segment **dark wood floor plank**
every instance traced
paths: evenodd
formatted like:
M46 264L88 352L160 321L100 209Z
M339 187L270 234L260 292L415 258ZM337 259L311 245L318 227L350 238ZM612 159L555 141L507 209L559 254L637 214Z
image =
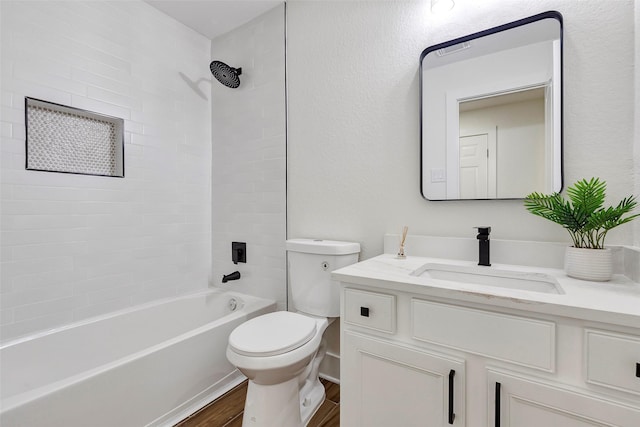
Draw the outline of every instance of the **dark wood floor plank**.
M337 405L331 401L325 400L318 409L314 415L309 422L307 427L318 427L324 419Z
M242 427L242 415L247 389L247 381L238 386L208 405L179 423L175 427ZM325 388L326 398L316 413L309 422L308 427L339 427L339 411L340 389L339 385L323 379L322 382Z
M176 427L223 427L227 423L231 421L243 412L247 388L247 381L244 382L202 409L179 423Z
M224 427L242 427L243 418L243 414L241 413L238 415L232 420L223 426Z
M317 427L339 427L340 423L340 405L336 405L331 411L321 422Z
M326 399L338 404L340 403L340 387L339 385L329 381L325 380L324 385L325 387Z

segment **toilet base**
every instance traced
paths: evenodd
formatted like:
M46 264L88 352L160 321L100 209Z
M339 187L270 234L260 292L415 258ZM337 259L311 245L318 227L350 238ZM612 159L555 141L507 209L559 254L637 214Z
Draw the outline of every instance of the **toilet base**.
M320 338L316 351L307 358L297 359L295 364L275 369L250 369L246 366L249 358L242 357L231 351L227 350L227 356L249 379L242 424L243 427L299 427L306 426L325 399L325 389L318 376L320 365L326 353L326 342L322 335L331 320L324 318L317 318L318 326L316 338ZM287 381L273 384L274 381L287 376L287 372L295 376Z
M308 381L300 391L300 409L302 424L305 427L324 401L325 397L325 388L316 376L315 382Z
M262 385L249 381L243 416L242 427L298 427L305 426L310 420L324 400L325 394L324 387L317 378L313 381L307 380L301 389L299 385L299 380L297 377L283 383L271 385Z

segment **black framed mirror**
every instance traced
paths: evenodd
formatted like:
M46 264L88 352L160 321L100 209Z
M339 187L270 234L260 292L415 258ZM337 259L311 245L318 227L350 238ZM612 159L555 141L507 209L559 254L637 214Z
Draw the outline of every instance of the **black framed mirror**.
M559 12L549 11L429 47L420 55L421 149L421 191L424 198L432 200L519 199L534 191L548 193L562 190L562 104L563 18Z

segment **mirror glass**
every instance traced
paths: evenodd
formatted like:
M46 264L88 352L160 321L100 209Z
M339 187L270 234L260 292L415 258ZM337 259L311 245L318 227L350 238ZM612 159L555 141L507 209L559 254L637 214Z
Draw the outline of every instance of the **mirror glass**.
M427 48L422 53L420 60L421 120L421 189L423 197L429 200L485 199L519 199L534 191L548 193L562 190L562 16L556 11L537 15Z

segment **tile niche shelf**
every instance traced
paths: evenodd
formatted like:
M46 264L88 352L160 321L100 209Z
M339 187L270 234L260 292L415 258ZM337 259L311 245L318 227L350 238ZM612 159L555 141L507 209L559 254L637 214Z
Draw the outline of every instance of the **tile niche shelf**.
M30 170L116 177L124 177L124 148L123 144L124 124L123 119L32 98L25 97L26 154L26 169Z

